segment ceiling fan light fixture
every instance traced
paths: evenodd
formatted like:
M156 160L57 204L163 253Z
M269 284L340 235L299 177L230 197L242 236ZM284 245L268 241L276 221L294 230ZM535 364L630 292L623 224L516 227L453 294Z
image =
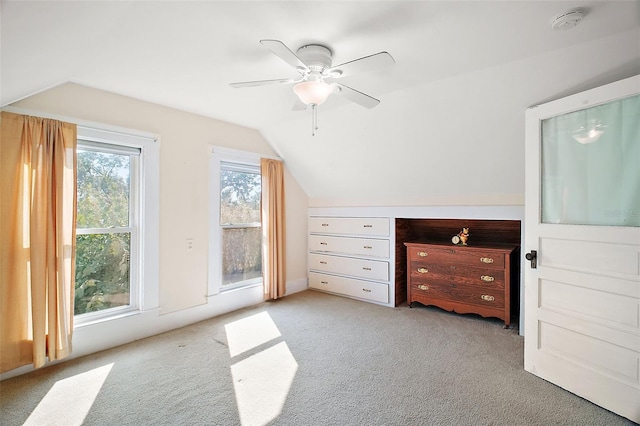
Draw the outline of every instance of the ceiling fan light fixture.
M604 133L607 126L597 119L591 119L586 121L586 123L578 128L573 132L572 137L578 142L583 145L593 143L597 141Z
M293 88L294 92L305 105L319 105L323 103L333 91L333 87L330 85L322 81L307 81L296 84Z
M573 137L576 141L583 145L593 143L597 141L601 137L604 132L603 130L591 129L590 130L574 134Z

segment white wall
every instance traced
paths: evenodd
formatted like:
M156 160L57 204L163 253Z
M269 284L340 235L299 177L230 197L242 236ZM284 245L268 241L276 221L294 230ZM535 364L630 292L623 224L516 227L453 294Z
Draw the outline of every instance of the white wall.
M160 135L160 175L159 288L159 307L138 315L126 316L114 321L75 328L73 358L138 339L262 301L262 290L257 288L236 291L207 298L209 214L208 189L208 154L211 144L271 156L277 155L257 131L228 123L74 84L64 84L25 99L10 106L34 113L114 126ZM287 234L287 285L289 294L306 288L306 246L307 196L288 171L285 164L285 179ZM193 249L187 252L186 239L193 239Z

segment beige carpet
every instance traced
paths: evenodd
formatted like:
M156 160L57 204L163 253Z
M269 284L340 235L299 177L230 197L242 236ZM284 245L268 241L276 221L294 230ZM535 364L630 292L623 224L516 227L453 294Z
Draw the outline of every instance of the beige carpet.
M523 338L514 330L504 330L500 321L469 315L457 315L424 306L387 308L307 290L274 302L265 303L154 337L0 382L1 425L261 425L623 425L631 422L523 371Z

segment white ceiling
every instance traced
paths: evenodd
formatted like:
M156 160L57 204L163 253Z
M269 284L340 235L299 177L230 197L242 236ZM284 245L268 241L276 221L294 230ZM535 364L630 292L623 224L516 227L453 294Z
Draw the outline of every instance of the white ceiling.
M1 1L1 102L2 106L61 83L74 82L257 129L280 155L310 197L362 198L491 194L521 194L524 188L523 163L524 110L531 105L640 73L640 1L544 1L228 1L155 1L63 2ZM319 132L312 138L310 111L291 111L295 99L290 86L277 85L233 90L229 82L295 77L297 72L258 43L260 39L279 39L293 50L308 43L321 43L333 49L334 65L381 51L388 51L396 60L394 67L341 79L346 84L382 100L378 107L368 110L335 95L319 108ZM588 16L573 30L552 31L551 18L573 7L584 7Z

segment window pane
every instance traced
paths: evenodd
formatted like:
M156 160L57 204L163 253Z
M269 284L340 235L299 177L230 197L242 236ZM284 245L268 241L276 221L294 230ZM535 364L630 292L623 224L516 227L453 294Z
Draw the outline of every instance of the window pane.
M121 227L129 226L130 171L131 163L129 155L79 150L78 149L78 166L77 189L78 193L77 228L98 228Z
M221 185L220 224L225 225L249 223L260 223L261 177L259 173L223 169L221 172Z
M547 119L542 122L542 223L555 223L585 225L640 226L640 168L637 163L640 158L640 95L627 98Z
M250 227L246 228L231 228L223 229L223 286L255 278L262 277L262 231L260 227Z
M76 240L75 305L75 315L107 309L130 304L130 233L114 233L112 234L97 234L77 235Z

